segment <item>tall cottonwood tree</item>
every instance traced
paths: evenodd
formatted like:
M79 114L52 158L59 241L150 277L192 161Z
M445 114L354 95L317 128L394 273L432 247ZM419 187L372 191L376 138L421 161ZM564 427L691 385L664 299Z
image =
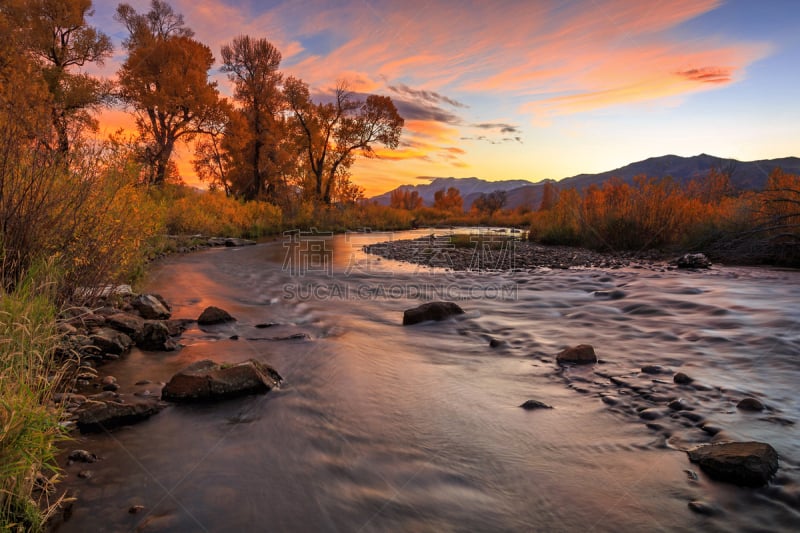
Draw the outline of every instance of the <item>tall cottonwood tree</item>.
M138 130L146 144L145 159L151 170L147 180L150 184L161 185L167 177L171 156L178 140L190 141L197 134L206 132L213 124L223 120L216 84L208 80L208 73L214 61L211 51L207 46L192 38L193 31L183 26L183 17L175 13L169 5L159 0L153 0L150 12L141 15L125 3L117 8L117 18L128 28L129 36L125 42L129 55L119 71L119 98L134 110Z
M336 89L331 103L315 103L311 100L308 86L299 79L288 77L284 84L284 94L293 116L298 145L301 149L311 178L314 198L319 203L331 205L337 178L349 175L339 170L348 168L359 154L368 157L374 156L373 145L380 144L393 149L397 147L404 122L390 98L385 96L370 95L364 100L357 99L341 82Z
M100 65L111 55L113 48L109 37L88 24L86 17L93 15L92 0L9 0L6 8L10 19L16 23L16 32L23 49L32 57L49 92L48 102L53 141L44 136L41 140L48 146L62 153L68 152L72 141L85 128L95 130L98 124L91 114L106 102L110 91L110 83L75 70L92 63Z
M230 128L227 148L238 152L233 154L235 165L231 177L233 189L246 199L275 199L279 183L289 159L283 151L287 133L282 112L285 107L280 88L282 76L278 70L282 55L267 39L241 35L222 47L221 53L223 64L222 69L234 84L234 99L244 120L245 128Z

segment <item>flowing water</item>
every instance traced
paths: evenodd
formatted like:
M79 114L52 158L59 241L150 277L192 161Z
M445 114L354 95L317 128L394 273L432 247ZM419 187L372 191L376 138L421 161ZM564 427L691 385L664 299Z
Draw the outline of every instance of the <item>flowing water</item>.
M161 383L190 362L205 358L233 362L255 357L275 367L286 380L279 391L212 404L171 406L146 422L105 434L78 437L69 447L86 448L101 456L90 479L77 479L74 473L88 465L70 465L67 484L79 492L71 518L58 529L64 532L107 531L790 531L800 529L800 398L800 272L720 267L703 273L641 269L446 273L363 255L360 246L386 237L366 234L355 238L335 236L328 255L300 257L282 241L171 257L154 268L146 288L169 299L175 317L196 317L207 305L217 305L237 316L237 323L186 331L182 350L172 353L134 352L100 370L117 377L123 389L144 391L158 386L133 384L145 379ZM780 471L767 488L750 489L710 481L681 450L710 440L716 438L769 441L781 455ZM402 311L427 298L457 300L467 313L454 320L401 327ZM559 370L553 356L567 345L592 343L601 360L597 365ZM746 395L760 398L768 409L759 413L740 412L735 403ZM680 370L696 379L691 387L672 384L672 372ZM555 407L529 412L517 406L533 398ZM692 512L687 503L702 500L714 510L711 516ZM694 410L673 413L664 405L677 397ZM664 374L642 374L643 364L668 367ZM145 508L135 515L127 512L134 504Z

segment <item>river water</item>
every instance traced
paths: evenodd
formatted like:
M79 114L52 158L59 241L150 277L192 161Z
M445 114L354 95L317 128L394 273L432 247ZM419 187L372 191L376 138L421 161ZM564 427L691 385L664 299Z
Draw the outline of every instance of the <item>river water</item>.
M387 238L379 233L320 240L302 239L293 247L284 241L170 257L153 268L146 288L169 299L175 317L195 318L209 304L229 310L239 321L202 330L193 326L182 336L183 349L174 353L133 352L99 371L116 376L123 390L158 393L158 385L134 385L143 379L161 383L187 364L205 357L230 363L254 357L273 366L286 380L279 391L213 404L171 406L146 422L105 434L77 437L70 447L86 448L100 456L98 464L68 466L65 484L79 493L71 517L57 531L584 531L792 531L800 529L800 272L718 267L704 273L647 269L469 272L434 271L362 254L360 246ZM713 482L688 461L683 449L713 439L769 441L781 455L780 471L767 488L749 489ZM402 311L427 299L457 300L466 312L455 320L402 327ZM562 347L592 343L601 361L595 366L559 370L553 357ZM736 402L747 395L762 399L768 410L758 413L738 412ZM681 370L696 379L691 386L674 385L671 373ZM529 411L517 406L534 398L555 408ZM681 399L692 411L672 412L664 406L670 399ZM690 501L702 501L713 511L709 516L689 510ZM663 365L665 374L642 374L642 365ZM77 470L91 468L90 479L77 479ZM145 506L138 514L127 513L133 504Z

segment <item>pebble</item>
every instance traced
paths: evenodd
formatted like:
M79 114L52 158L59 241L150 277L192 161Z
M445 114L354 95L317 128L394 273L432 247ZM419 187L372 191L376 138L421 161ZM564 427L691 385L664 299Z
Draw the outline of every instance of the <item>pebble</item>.
M679 372L674 375L673 379L674 383L679 384L689 384L693 382L694 380L686 374L682 372Z
M741 410L748 411L763 411L764 407L763 403L759 400L752 397L748 397L743 399L737 403L737 408Z

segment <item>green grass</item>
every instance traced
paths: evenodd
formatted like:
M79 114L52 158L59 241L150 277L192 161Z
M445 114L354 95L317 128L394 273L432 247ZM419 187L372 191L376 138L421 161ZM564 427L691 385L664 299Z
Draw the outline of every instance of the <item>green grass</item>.
M61 373L52 359L53 349L57 341L55 329L54 285L41 281L42 276L30 274L16 286L12 294L0 292L0 531L41 531L52 507L47 499L52 495L36 487L37 476L45 472L57 472L57 466L55 461L56 443L64 438L64 433L58 424L60 415L51 405L50 399L61 377Z

